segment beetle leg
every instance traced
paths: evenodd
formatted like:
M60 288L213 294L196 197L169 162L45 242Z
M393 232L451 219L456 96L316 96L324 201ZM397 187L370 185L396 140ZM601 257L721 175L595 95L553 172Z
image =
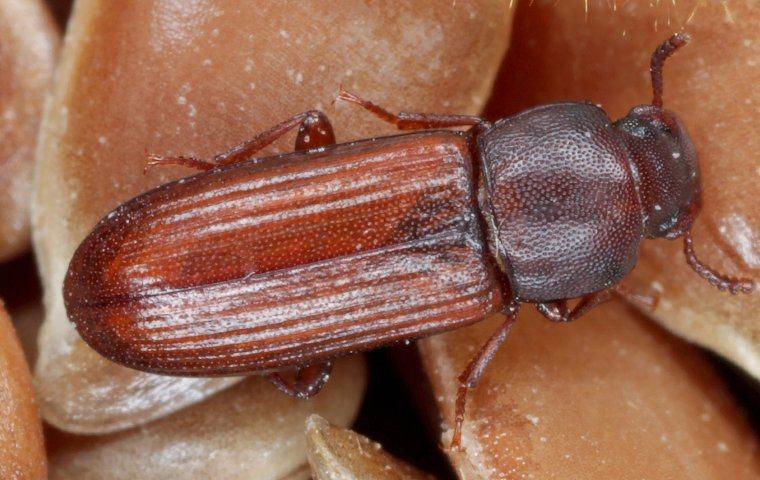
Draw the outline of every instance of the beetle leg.
M282 392L290 396L303 399L308 398L318 393L324 386L328 380L332 369L332 362L326 362L321 364L311 365L297 369L292 380L288 380L279 372L275 372L267 375L268 380L278 389Z
M497 351L508 335L517 317L519 310L519 303L514 301L504 310L506 320L473 357L458 378L459 382L455 406L455 424L451 444L451 450L459 450L461 446L461 431L464 419L466 403L466 397L468 390L474 388Z
M356 104L369 111L382 120L386 122L394 124L399 130L408 130L470 126L474 126L486 123L485 119L477 116L465 115L456 115L434 114L401 112L398 114L394 114L375 104L341 88L338 98Z
M567 300L559 300L557 301L537 303L535 308L545 317L554 322L566 322L570 320L569 317L570 311L568 307Z
M300 126L296 144L296 150L302 150L331 144L335 142L332 126L324 113L318 110L310 110L296 115L257 135L252 139L237 145L227 151L215 156L213 162L219 165L229 165L250 159L253 155L279 138L297 126Z
M153 166L161 166L178 165L198 169L196 170L207 171L214 167L213 163L191 157L182 156L170 157L166 157L154 154L150 154L144 168L144 174Z
M608 289L587 295L581 298L578 304L570 311L567 300L560 300L549 302L536 303L536 308L545 317L554 322L569 322L579 318L596 306L610 300L613 294L631 303L642 306L652 310L656 307L659 301L659 297L655 291L649 295L632 292L627 288L622 285L616 285Z
M567 300L562 300L537 303L536 308L545 317L554 322L568 322L576 319L587 313L591 309L600 304L610 300L612 291L609 289L589 294L580 298L579 303L572 309L568 308Z
M217 155L210 161L185 156L167 157L156 155L149 155L149 159L146 165L146 171L150 166L161 165L180 165L207 171L218 165L229 165L250 159L259 151L298 126L299 130L295 146L298 151L325 146L335 143L335 139L332 127L326 115L318 110L310 110L296 115L255 136L253 139L239 144L222 153Z

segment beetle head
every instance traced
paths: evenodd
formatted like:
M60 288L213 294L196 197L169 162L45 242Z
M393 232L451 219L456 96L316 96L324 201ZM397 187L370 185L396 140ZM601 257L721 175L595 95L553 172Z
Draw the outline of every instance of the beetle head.
M652 104L633 108L627 116L615 123L615 127L620 131L631 155L631 165L638 184L644 218L644 234L650 238L661 237L669 239L684 237L684 252L688 265L699 275L720 290L727 290L734 294L741 292L748 293L754 289L753 279L735 278L721 273L699 260L694 250L691 235L692 224L701 207L701 188L696 151L682 123L674 113L664 109L662 99L663 87L662 68L665 60L689 41L690 37L684 33L676 33L660 45L652 55L650 65L653 93Z
M652 238L662 237L670 239L682 236L689 230L701 206L701 192L699 171L696 150L682 123L675 114L656 105L644 105L633 108L627 116L615 123L615 127L621 132L630 152L634 173L637 178L644 216L644 230L647 237Z

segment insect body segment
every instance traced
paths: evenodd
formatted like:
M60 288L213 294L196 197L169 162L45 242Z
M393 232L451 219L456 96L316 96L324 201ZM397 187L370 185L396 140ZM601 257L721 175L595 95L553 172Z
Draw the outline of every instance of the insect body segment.
M318 110L301 113L212 159L151 156L151 165L180 164L204 172L157 188L128 201L102 220L76 251L64 282L67 313L86 342L105 356L133 368L172 375L226 375L263 372L282 391L301 398L315 394L328 379L332 358L467 325L501 310L507 318L460 375L452 447L459 447L468 389L473 388L515 322L521 302L531 302L552 322L572 321L612 295L630 296L619 283L635 265L640 242L645 238L683 238L687 263L712 285L732 293L752 291L752 281L727 277L697 259L690 231L701 204L697 153L677 115L662 108L662 68L664 60L689 39L676 33L652 55L653 104L635 107L626 117L613 123L601 109L587 103L561 103L537 107L492 124L474 116L403 113L397 115L342 89L339 98L358 105L402 130L470 127L466 132L431 130L336 145L328 119ZM295 153L256 159L255 154L288 131L298 128Z
M263 372L325 361L338 355L432 333L477 321L500 307L501 298L484 257L471 190L470 158L465 136L441 130L387 138L381 150L370 140L225 166L163 186L129 201L100 223L75 254L67 276L64 293L68 312L84 337L96 350L132 367L169 374L208 375Z
M477 138L485 181L482 186L485 192L480 198L490 198L491 213L496 230L489 233L500 244L502 261L513 285L513 293L519 300L536 302L579 297L613 285L623 278L634 266L642 229L641 214L625 145L603 111L592 104L564 103L538 107L499 121Z

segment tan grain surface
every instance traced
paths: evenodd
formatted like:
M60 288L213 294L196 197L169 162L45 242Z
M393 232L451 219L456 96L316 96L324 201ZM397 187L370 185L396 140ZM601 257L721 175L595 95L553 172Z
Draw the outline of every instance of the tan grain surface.
M332 425L325 419L313 414L306 420L307 453L313 476L317 480L433 480L433 477L398 459L383 450L381 445L355 432Z
M31 381L31 375L12 324L0 301L0 480L43 480L47 478L46 458L42 433L42 427Z
M48 430L48 441L50 448L50 480L123 480L142 479L165 480L249 479L264 480L292 480L308 478L306 463L306 440L303 423L310 414L317 413L344 427L352 422L363 397L365 370L362 358L354 357L337 363L329 383L321 393L309 400L300 400L287 397L260 378L248 379L197 404L143 426L114 434L95 436L79 436Z
M29 219L34 152L44 97L52 77L59 41L59 34L42 0L3 0L0 4L0 261L13 257L28 247L30 234Z
M757 478L760 473L760 444L724 385L704 356L627 307L609 303L574 323L558 325L547 321L532 308L524 308L515 327L478 386L470 395L463 433L464 452L450 455L461 478L556 479L723 479L729 473L734 480ZM458 375L474 351L483 344L501 319L497 316L489 321L420 342L424 361L446 421L450 427ZM446 429L442 442L448 446L451 431Z

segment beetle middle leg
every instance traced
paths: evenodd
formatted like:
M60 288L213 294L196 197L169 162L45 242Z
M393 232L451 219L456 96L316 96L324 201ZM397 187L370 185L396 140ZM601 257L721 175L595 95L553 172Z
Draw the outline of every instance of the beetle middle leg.
M598 292L594 292L581 298L577 305L573 309L569 309L567 300L561 300L537 303L536 308L543 316L554 322L569 322L576 319L585 314L594 307L611 299L612 293L609 289Z
M325 114L318 110L310 110L293 116L286 120L260 133L250 140L239 144L222 153L215 156L209 161L186 156L166 157L158 155L150 155L146 167L158 165L180 165L194 168L205 171L220 165L230 165L251 159L258 152L294 128L299 127L294 149L298 151L327 146L335 143L335 136L330 122Z
M624 299L631 303L644 306L650 309L654 309L660 298L656 295L646 295L632 292L622 285L616 285L608 289L592 293L582 297L574 308L570 309L567 300L561 300L537 303L536 308L543 316L552 321L561 323L573 321L584 315L593 308L610 300L614 294L615 295Z
M461 431L464 419L467 391L474 388L488 365L511 330L516 320L519 310L519 303L512 301L504 310L506 320L473 357L458 378L459 382L455 406L455 424L451 444L451 450L459 450L461 445Z
M299 368L295 372L293 380L286 379L281 372L275 372L267 375L267 379L280 391L290 396L303 399L308 398L318 393L324 386L328 380L332 369L332 362L326 362L321 364L317 364Z
M402 112L394 114L383 108L375 104L341 88L338 98L345 101L356 104L369 111L382 120L394 124L399 130L407 130L472 126L476 126L486 124L486 120L478 116L417 113Z

